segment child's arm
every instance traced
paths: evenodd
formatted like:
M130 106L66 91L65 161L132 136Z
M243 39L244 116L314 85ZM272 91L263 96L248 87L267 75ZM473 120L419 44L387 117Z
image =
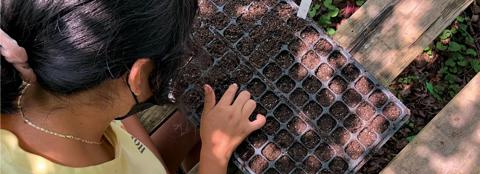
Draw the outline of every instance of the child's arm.
M251 122L248 118L253 112L256 106L256 102L250 99L250 93L246 91L242 91L235 99L235 95L238 89L237 85L233 83L227 90L218 103L216 103L213 89L207 85L204 86L205 96L204 110L203 111L201 120L200 133L202 144L200 159L199 174L225 174L230 156L239 144L252 132L260 128L265 124L266 120L263 115L257 115L256 120Z

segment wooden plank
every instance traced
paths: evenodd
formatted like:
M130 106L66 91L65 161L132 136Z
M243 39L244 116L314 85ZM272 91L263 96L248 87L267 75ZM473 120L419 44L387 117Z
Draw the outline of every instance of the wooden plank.
M146 130L150 133L160 126L176 111L176 107L173 105L164 105L160 106L155 106L143 112L138 114L140 121L144 126Z
M349 50L356 60L358 61L384 85L388 86L414 59L429 44L464 10L474 1L472 0L369 0L341 26L340 26L334 38L340 45Z
M454 99L447 104L442 110L415 138L413 142L409 143L381 173L386 174L426 173L445 173L466 174L471 173L480 174L480 73L478 73Z

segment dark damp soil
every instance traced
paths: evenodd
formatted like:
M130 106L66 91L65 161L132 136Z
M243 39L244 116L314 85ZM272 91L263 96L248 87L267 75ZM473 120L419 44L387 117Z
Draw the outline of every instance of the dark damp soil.
M300 39L296 39L290 43L288 47L291 52L294 56L299 57L304 54L308 50L308 46L301 40Z
M316 173L322 167L322 163L316 157L312 156L308 156L303 163L305 167L306 172L309 173Z
M332 137L334 140L334 141L340 145L342 145L346 144L349 140L351 136L349 131L344 128L340 127L339 127L332 132Z
M306 116L313 120L314 120L319 117L323 110L321 106L315 102L313 101L311 101L303 107L303 110Z
M196 42L200 45L205 45L214 39L214 34L207 28L209 27L203 27L198 29L197 29L195 33L194 34L194 38L195 42Z
M258 131L255 131L251 134L250 135L248 138L248 139L253 146L257 148L261 147L262 145L266 143L267 139L267 136L260 130L256 130Z
M335 102L330 108L330 110L329 110L332 115L332 116L338 120L342 120L350 113L349 109L346 105L341 102Z
M354 65L353 64L349 64L347 65L342 69L342 73L346 79L346 80L350 82L355 80L359 75L360 74L360 70Z
M375 133L371 130L367 128L364 128L358 135L358 137L357 137L361 144L362 144L366 147L369 147L373 145L377 139L377 137Z
M330 169L333 173L344 173L348 168L348 164L343 159L339 157L335 157L330 163L329 165Z
M395 104L394 103L390 103L388 104L387 104L383 110L383 115L390 120L394 121L400 116L401 112L400 108Z
M269 91L265 93L260 100L260 102L267 110L271 110L275 107L278 102L279 99L273 92Z
M326 81L333 77L334 70L328 65L324 63L323 65L322 63L316 71L316 74L317 78L323 81Z
M357 113L358 117L366 121L370 120L373 117L375 113L375 107L371 106L369 103L365 102L363 102L358 106L356 110L356 115Z
M208 50L212 56L217 57L221 57L225 54L224 53L228 51L228 49L225 44L221 41L217 39L215 39L207 46Z
M379 134L382 134L384 132L388 129L389 124L388 120L384 117L380 115L377 115L372 121L368 127L372 130Z
M237 55L230 51L226 53L219 62L219 67L226 71L230 71L236 68L240 63L240 59Z
M255 68L260 69L265 66L268 61L269 58L262 52L256 51L250 56L249 61L254 67Z
M272 117L267 117L266 123L262 129L266 134L271 135L275 134L275 132L279 129L280 125L277 120L276 120Z
M325 88L324 87L317 95L317 100L319 103L321 105L326 107L331 105L335 100L335 95L329 90Z
M293 66L290 70L289 73L291 77L295 80L299 81L303 79L307 76L308 72L308 70L302 65L298 63L294 65Z
M281 90L281 91L285 93L290 93L288 92L292 91L295 86L295 81L293 81L290 77L286 76L284 76L280 78L276 83L277 88Z
M375 90L369 97L368 100L377 107L381 107L382 106L387 102L388 98L383 92L379 90Z
M253 157L249 164L249 167L256 173L260 173L264 171L268 166L268 160L265 159L259 155L258 155L254 157Z
M333 49L333 45L328 42L328 41L324 39L320 39L315 46L314 49L317 53L318 54L321 56L327 56Z
M365 95L369 93L374 87L373 83L367 78L368 77L363 76L355 83L355 87L361 94Z
M286 148L290 146L293 143L294 139L292 135L286 130L281 130L275 135L274 140L274 142L282 148Z
M339 94L340 94L345 91L347 87L347 84L344 79L339 76L338 76L336 77L330 82L329 87L334 93Z
M280 104L275 110L273 114L274 114L275 118L277 118L280 122L285 123L293 117L294 117L294 113L293 112L288 106L284 104Z
M306 130L307 126L307 124L302 120L298 117L294 117L287 125L287 127L290 131L296 135L300 135Z
M349 157L350 156L353 159L355 160L359 158L365 151L365 150L359 142L355 140L355 141L350 142L345 149L345 151Z
M238 50L239 51L240 51L242 55L247 56L249 56L253 51L256 45L254 40L249 37L243 37L237 44L236 46Z
M347 117L343 123L346 129L353 133L355 133L359 131L363 126L363 121L354 114L353 114L348 117L348 119Z
M312 44L316 42L319 38L320 36L318 32L318 31L312 27L310 26L306 28L300 33L300 35L304 42L308 44Z
M335 154L335 152L333 148L327 144L323 143L319 145L315 151L315 154L318 159L325 162L326 161L330 160Z
M292 160L298 161L302 161L305 157L306 156L308 151L307 150L304 146L299 143L294 143L288 150L288 154L294 159Z
M282 69L286 69L292 65L294 61L294 59L293 57L288 51L284 50L279 53L275 59L275 61Z
M320 63L320 57L313 51L309 51L303 56L301 61L304 66L309 69L314 70Z
M235 69L232 75L234 76L231 78L235 79L233 80L240 85L247 83L252 77L253 76L253 72L247 67L243 65L241 65Z
M346 57L342 56L344 55L342 54L338 51L334 51L328 58L328 62L331 66L335 68L339 68L343 66L343 64L344 66L347 60Z
M330 115L326 114L324 115L322 115L317 122L318 130L320 134L324 134L325 135L331 132L336 125L336 120L331 117Z
M265 76L266 77L272 81L274 81L279 78L282 74L282 70L279 66L274 63L270 63L264 68L263 73Z
M290 95L290 99L294 104L298 106L302 106L308 101L309 97L307 93L303 90L299 88L296 88Z
M255 150L245 141L239 145L236 150L237 153L241 159L245 161L252 157L255 152Z
M343 94L343 99L346 104L351 107L354 107L359 104L362 100L362 96L355 91L356 90L350 89Z
M311 149L316 147L320 141L320 138L314 131L310 130L306 132L301 138L302 143L308 148Z
M276 159L281 153L281 149L274 144L273 143L269 143L264 147L262 151L262 155L266 158L271 161Z
M304 80L303 85L302 85L306 92L313 94L314 93L318 92L322 86L322 84L317 78L313 76L309 76Z
M284 155L285 156L281 156L275 163L275 166L278 170L283 172L288 173L295 167L295 164L288 156Z
M266 86L263 82L256 78L255 78L247 85L247 89L251 94L253 96L257 97L261 95L266 90Z
M239 25L235 25L231 24L233 25L228 26L224 32L224 37L229 41L232 43L236 43L243 35L243 30Z

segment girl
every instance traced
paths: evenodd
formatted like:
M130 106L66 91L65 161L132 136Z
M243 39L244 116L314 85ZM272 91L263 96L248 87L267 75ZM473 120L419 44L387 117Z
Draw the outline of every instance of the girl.
M155 104L161 104L167 101L168 83L181 61L179 57L185 51L197 5L193 0L138 0L132 1L114 0L0 0L0 16L1 90L2 95L0 137L1 152L0 163L0 173L160 173L175 172L184 156L191 150L196 141L194 136L183 136L176 142L148 136L135 117L128 117L122 122L114 120L134 114ZM205 100L200 129L201 146L199 168L199 173L225 173L230 156L235 149L247 135L263 126L265 122L264 116L258 115L255 121L250 122L248 118L257 105L245 90L235 97L238 86L233 83L217 103L213 89L208 85L204 86ZM172 119L178 122L186 122L182 114L177 113ZM164 133L155 133L152 135L167 135ZM175 149L159 148L167 146Z

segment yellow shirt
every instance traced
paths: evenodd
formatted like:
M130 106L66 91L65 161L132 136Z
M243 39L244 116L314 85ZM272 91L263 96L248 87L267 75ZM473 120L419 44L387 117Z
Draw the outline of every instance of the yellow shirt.
M27 152L20 148L17 137L9 131L0 129L0 174L50 174L48 173L63 174L145 174L155 173L156 174L165 174L166 172L161 163L150 150L137 139L124 130L120 121L112 121L110 128L106 131L105 135L109 142L114 146L115 152L115 157L113 160L97 165L78 168L69 167L49 161L49 160L40 156Z

